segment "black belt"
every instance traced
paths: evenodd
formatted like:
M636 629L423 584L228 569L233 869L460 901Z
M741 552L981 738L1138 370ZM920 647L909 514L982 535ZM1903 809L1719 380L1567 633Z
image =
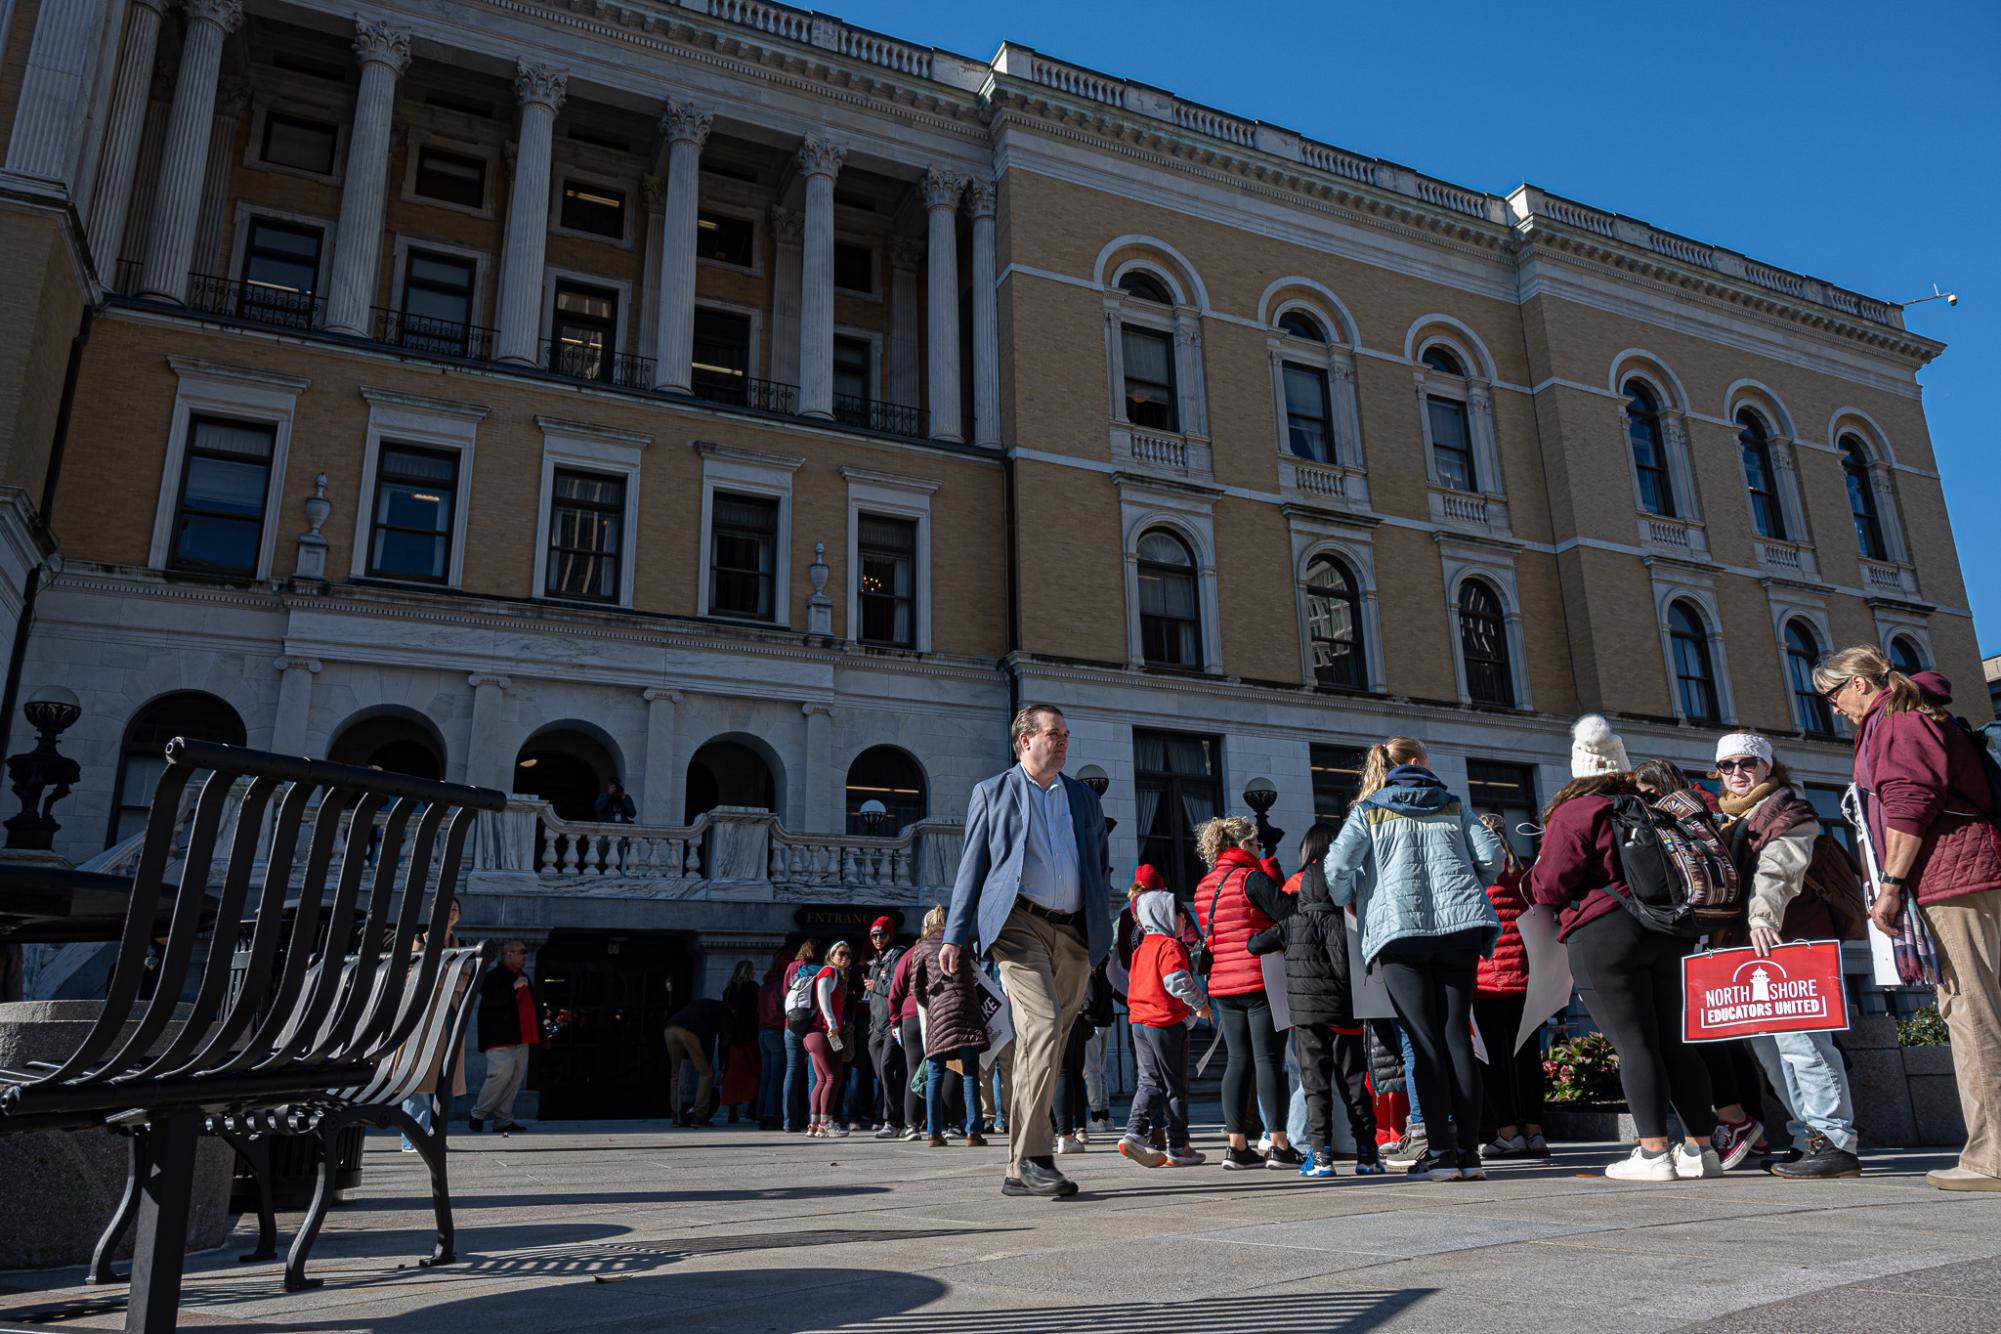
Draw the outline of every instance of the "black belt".
M1016 906L1029 913L1058 926L1073 927L1082 923L1082 914L1078 912L1066 912L1053 910L1024 897L1017 897Z

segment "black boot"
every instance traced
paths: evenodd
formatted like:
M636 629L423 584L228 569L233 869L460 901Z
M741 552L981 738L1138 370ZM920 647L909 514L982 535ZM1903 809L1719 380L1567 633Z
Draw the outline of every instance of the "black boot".
M1856 1154L1835 1147L1826 1137L1816 1131L1809 1131L1805 1153L1796 1161L1772 1163L1771 1174L1785 1179L1806 1180L1829 1179L1861 1176L1861 1166Z

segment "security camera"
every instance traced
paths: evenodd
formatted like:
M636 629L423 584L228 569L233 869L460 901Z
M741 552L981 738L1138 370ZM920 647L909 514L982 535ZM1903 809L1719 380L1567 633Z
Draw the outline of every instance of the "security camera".
M1948 293L1946 296L1948 306L1956 306L1958 299L1956 293Z

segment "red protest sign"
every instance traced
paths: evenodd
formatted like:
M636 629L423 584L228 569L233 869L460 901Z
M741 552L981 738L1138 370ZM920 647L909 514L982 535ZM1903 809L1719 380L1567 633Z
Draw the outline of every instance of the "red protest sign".
M1685 1042L1710 1042L1776 1033L1846 1030L1849 1025L1839 942L1802 942L1778 946L1765 958L1750 947L1693 954L1683 958Z

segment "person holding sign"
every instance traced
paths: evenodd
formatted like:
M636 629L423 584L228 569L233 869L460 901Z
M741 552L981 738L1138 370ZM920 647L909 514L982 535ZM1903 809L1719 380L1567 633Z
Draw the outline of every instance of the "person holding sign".
M1829 906L1818 893L1803 893L1821 833L1817 813L1793 788L1789 773L1767 737L1740 731L1722 737L1717 744L1715 772L1724 790L1719 802L1741 880L1751 886L1746 925L1748 940L1762 958L1778 944L1839 936ZM1828 1032L1789 1032L1748 1038L1750 1048L1787 1107L1791 1135L1805 1149L1798 1161L1773 1163L1773 1175L1800 1180L1852 1177L1860 1175L1852 1096L1841 1056ZM1736 940L1716 940L1717 945L1737 944Z

